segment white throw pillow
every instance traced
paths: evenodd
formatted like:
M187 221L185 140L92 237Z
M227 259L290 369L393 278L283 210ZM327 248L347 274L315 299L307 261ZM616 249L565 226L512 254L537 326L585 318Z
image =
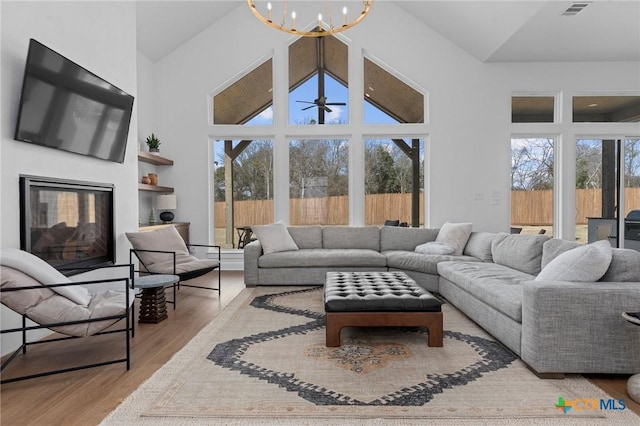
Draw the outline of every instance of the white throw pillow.
M581 246L567 251L559 255L545 266L535 279L537 281L545 280L550 281L585 282L593 282L597 281L605 274L609 267L612 259L612 249L610 243L606 240L602 240L594 243Z
M415 248L415 252L427 255L431 254L440 255L450 255L456 250L451 246L445 243L437 242L428 242L423 244L419 245Z
M30 276L39 282L46 285L68 283L72 282L69 278L63 275L52 266L40 258L28 252L12 248L2 248L0 251L0 264L7 266L22 272ZM88 306L91 300L91 296L87 288L79 285L75 286L57 287L50 288L53 291L61 295L82 306Z
M295 242L289 233L287 228L283 222L280 221L270 225L256 225L252 226L252 230L262 245L263 253L266 254L285 251L295 251L299 249Z
M444 243L454 248L452 255L462 255L465 245L466 245L472 230L472 223L456 223L446 222L439 231L435 241L437 242Z
M174 225L150 231L136 232L127 232L125 233L133 248L137 250L151 250L175 252L177 256L184 256L189 255L189 251L184 240L180 235ZM159 253L141 251L136 252L144 264L148 267L156 263L173 261L173 255L168 253Z

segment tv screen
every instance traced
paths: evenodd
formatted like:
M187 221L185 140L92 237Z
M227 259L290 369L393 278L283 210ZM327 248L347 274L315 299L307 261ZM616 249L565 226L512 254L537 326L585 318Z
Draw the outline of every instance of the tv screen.
M15 135L16 140L32 143L116 162L123 163L134 98L125 92L35 40L31 38L26 64Z

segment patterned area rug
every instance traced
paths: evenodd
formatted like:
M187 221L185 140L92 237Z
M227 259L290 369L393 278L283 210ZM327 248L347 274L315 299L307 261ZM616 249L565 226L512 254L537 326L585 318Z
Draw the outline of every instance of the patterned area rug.
M325 347L324 313L321 287L246 289L181 351L104 420L103 424L219 424L418 424L428 418L442 424L529 424L604 424L638 422L640 418L628 410L564 410L558 402L585 399L611 402L608 395L579 376L558 380L541 380L531 373L517 357L449 304L444 305L444 348L427 347L427 330L419 328L343 328L340 348Z

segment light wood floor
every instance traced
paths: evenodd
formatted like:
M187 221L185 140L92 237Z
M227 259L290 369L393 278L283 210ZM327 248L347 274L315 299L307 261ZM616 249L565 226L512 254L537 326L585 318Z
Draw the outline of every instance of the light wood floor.
M96 425L113 410L142 383L164 364L223 309L244 287L243 273L239 272L223 272L223 289L222 298L218 297L217 292L191 288L182 288L179 292L178 309L174 311L169 306L169 318L158 324L136 324L136 335L132 342L132 369L127 372L123 364L118 364L18 382L3 385L0 394L1 403L0 420L1 425ZM123 350L122 337L118 335L108 335L87 339L82 339L62 345L56 343L31 347L26 357L19 356L8 369L6 376L31 372L40 365L57 368L68 363L98 359L105 355L119 356ZM593 375L588 378L618 400L623 398L628 408L640 415L640 404L634 403L626 394L626 376ZM218 278L210 273L211 277L197 278L198 284L209 285L206 280Z

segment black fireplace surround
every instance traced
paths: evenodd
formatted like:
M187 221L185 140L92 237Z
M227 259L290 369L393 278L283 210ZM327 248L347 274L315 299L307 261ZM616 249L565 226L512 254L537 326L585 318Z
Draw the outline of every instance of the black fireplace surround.
M110 184L21 175L19 180L20 184L20 227L21 249L38 256L66 275L82 272L83 268L115 263L114 196L114 186Z

